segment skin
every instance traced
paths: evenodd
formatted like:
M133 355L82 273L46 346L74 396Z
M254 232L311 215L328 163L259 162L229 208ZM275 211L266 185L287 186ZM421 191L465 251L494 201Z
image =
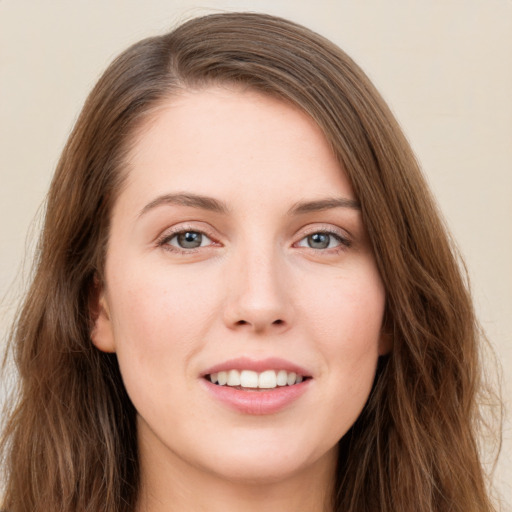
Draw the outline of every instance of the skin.
M117 354L126 389L138 412L138 433L142 475L139 511L216 510L314 511L328 510L335 468L337 443L358 417L370 393L378 357L390 349L381 333L385 294L351 185L317 125L308 116L289 104L251 91L225 87L212 87L171 96L140 128L128 158L127 181L114 206L105 270L104 288L100 290L92 339L98 349ZM257 415L232 410L206 392L202 372L214 365L241 355L256 360L277 356L304 367L312 378L304 394L277 413ZM222 202L228 211L222 212L162 200L162 196L180 193L208 196ZM299 201L309 202L342 197L348 205L290 214ZM204 232L200 248L180 249L176 231ZM310 246L312 233L326 233L327 247Z

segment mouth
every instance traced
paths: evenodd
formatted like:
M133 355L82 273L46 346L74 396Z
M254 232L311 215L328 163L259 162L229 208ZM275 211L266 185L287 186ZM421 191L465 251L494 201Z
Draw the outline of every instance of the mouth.
M205 391L217 402L240 414L247 415L271 415L286 411L293 407L293 403L301 403L301 397L310 394L310 390L315 389L312 385L313 377L310 371L288 360L276 357L271 357L255 359L250 357L238 357L210 367L201 376Z
M245 369L242 370L234 369L216 372L204 375L204 379L218 386L224 386L245 391L261 391L297 385L307 380L311 379L311 377L294 372L281 369L274 370L274 369L265 370L261 372Z

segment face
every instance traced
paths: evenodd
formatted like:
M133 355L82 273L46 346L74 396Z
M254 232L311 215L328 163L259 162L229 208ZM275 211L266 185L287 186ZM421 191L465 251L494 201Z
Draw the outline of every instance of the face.
M276 480L334 461L337 443L358 417L372 388L378 356L388 350L380 334L386 297L352 188L319 128L304 113L281 101L257 93L218 87L184 93L169 99L139 131L128 160L126 182L114 206L105 267L105 287L101 290L92 340L100 350L116 353L127 391L136 409L141 457L163 467L179 467L231 479Z

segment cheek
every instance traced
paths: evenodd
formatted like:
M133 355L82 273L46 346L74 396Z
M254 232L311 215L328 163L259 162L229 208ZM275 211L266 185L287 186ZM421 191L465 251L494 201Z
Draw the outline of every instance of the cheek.
M213 288L210 281L189 277L186 273L177 271L171 272L167 269L144 268L140 265L127 274L120 269L112 277L112 290L116 291L112 299L112 316L116 349L120 363L128 371L147 373L150 377L162 374L183 374L187 365L183 364L196 352L201 349L214 307Z
M111 287L115 294L111 299L116 352L125 387L138 412L144 417L157 418L165 426L171 428L172 416L164 412L179 408L184 410L193 409L187 401L180 402L180 397L185 396L191 381L190 377L191 367L189 363L194 356L203 349L213 307L213 302L211 280L195 279L178 270L171 273L168 268L145 267L140 265L131 267L129 274L119 267L111 276Z
M323 356L324 364L323 372L329 383L330 399L346 410L348 404L357 413L362 409L373 384L380 346L382 323L385 305L385 292L379 275L372 264L358 269L353 269L332 279L332 286L326 287L321 294L317 288L310 286L309 293L310 300L304 306L305 328L309 330L309 336L316 340L316 344Z
M305 282L305 287L299 293L305 298L302 304L303 311L312 327L311 336L316 332L318 337L334 349L352 350L357 353L366 349L376 344L380 336L385 305L385 292L379 274L371 263L358 268L351 268L344 271L324 282L322 287L314 278Z
M129 331L158 334L157 339L167 338L180 342L172 334L184 328L191 329L198 327L196 317L200 317L203 311L210 306L211 296L211 283L194 277L189 277L187 273L163 268L160 272L156 269L150 268L144 269L141 265L132 267L130 277L126 278L121 274L118 279L112 279L113 287L116 291L116 296L113 300L114 304L114 313L117 314L116 323L118 327L130 326Z

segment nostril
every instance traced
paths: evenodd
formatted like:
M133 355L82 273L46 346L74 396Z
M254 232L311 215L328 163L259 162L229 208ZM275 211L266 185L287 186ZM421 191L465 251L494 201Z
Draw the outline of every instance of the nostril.
M258 329L258 330L261 328L265 325L265 321L260 324L259 322L255 322L247 321L242 319L237 321L236 321L234 325L241 327L239 326L251 325ZM273 321L272 321L270 325L274 326L278 326L286 324L285 323L285 321L281 319L277 319Z

